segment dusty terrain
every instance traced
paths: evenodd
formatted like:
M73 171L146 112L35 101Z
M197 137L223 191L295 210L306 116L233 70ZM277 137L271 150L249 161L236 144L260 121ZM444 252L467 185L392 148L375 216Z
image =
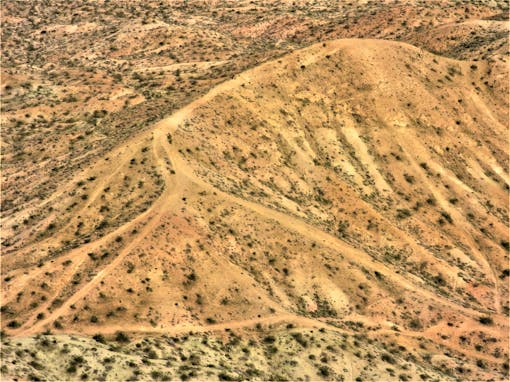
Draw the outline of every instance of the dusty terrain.
M2 379L121 380L125 379L392 380L508 380L509 333L508 198L508 10L506 2L287 2L163 2L52 3L3 3L2 50Z

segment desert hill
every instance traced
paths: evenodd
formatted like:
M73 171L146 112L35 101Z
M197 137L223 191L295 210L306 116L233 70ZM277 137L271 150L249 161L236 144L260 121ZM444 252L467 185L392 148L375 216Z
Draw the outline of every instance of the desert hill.
M3 221L9 227L28 225L28 229L11 228L3 256L2 325L6 333L21 337L48 331L110 338L120 331L140 337L233 329L250 338L257 323L274 331L280 348L288 339L282 326L289 324L303 335L307 328L322 329L324 342L340 346L338 335L358 341L328 366L328 373L346 378L397 378L389 351L406 365L408 375L425 374L432 378L503 379L508 371L508 140L508 100L500 91L500 73L487 61L460 61L439 56L404 43L379 40L343 39L316 44L243 72L94 161L44 200L13 213ZM284 378L322 377L312 358L300 358L295 372L283 366ZM342 367L346 357L361 358L350 369L351 376ZM367 352L353 356L362 342Z

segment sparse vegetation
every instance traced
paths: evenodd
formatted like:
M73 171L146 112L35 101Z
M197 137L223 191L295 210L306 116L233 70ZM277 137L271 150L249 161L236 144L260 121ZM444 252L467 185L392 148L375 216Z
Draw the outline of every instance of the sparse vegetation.
M507 3L501 1L341 2L197 2L40 2L8 2L2 5L2 280L2 379L11 380L453 380L508 380L508 98L508 42Z

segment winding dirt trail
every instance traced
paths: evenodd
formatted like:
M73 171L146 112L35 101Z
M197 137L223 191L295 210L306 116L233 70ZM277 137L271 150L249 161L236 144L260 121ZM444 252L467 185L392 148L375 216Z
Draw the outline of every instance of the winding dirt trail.
M160 327L156 327L140 325L118 326L110 326L103 328L99 328L91 326L83 328L84 329L78 333L91 335L99 333L104 334L112 334L118 331L123 331L142 334L149 333L154 333L172 335L177 335L189 333L203 333L216 332L237 329L255 328L258 324L264 325L293 324L302 328L322 328L341 333L354 334L354 332L334 326L320 320L297 315L289 313L281 314L263 317L225 322L207 325L199 325L187 323L182 323L168 327L164 326Z

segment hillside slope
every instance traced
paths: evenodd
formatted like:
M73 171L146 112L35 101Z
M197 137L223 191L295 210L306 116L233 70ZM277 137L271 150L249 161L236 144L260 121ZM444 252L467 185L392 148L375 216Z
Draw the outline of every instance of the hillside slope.
M485 62L458 61L436 56L407 44L378 40L339 40L318 44L254 68L225 83L97 161L37 207L52 212L29 230L9 231L9 245L3 255L2 326L9 335L26 336L49 330L64 333L113 335L116 331L174 335L195 331L250 328L259 323L290 322L298 327L320 326L329 333L336 330L368 339L378 357L392 347L407 349L405 359L415 368L446 377L469 379L503 379L508 371L508 176L508 99L490 85L493 74ZM38 211L22 209L8 218L6 226L20 225ZM361 368L357 371L367 378L385 375L385 358L375 371Z

